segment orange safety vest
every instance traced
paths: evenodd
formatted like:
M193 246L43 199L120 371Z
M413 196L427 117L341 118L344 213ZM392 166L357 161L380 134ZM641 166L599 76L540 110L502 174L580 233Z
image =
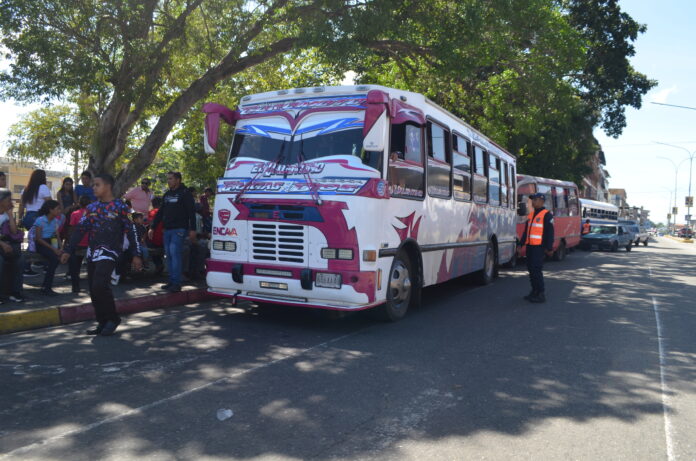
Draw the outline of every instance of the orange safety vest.
M590 233L591 225L590 223L584 223L582 227L582 235Z
M549 210L544 209L534 216L534 210L528 215L527 236L525 244L527 245L538 246L542 244L543 233L544 227L544 218L548 211Z

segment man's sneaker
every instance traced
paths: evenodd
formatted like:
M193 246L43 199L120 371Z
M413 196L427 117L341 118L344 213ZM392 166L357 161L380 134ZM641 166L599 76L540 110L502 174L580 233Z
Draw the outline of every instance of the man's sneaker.
M544 293L540 293L530 297L529 301L535 303L542 303L546 302L545 294Z
M522 298L528 301L530 301L532 297L536 296L534 295L536 294L532 291L527 295Z
M113 335L121 321L120 319L116 321L107 321L106 323L99 334L101 336L108 336Z
M181 286L179 285L170 285L166 290L172 293L180 292L181 290Z
M59 294L49 288L42 288L40 291L41 294L47 296L55 296Z
M98 323L98 325L94 328L90 329L85 332L85 334L90 335L100 335L106 323Z
M112 274L111 277L111 284L115 286L118 285L120 279L120 275L116 274Z
M19 296L10 295L9 298L10 301L16 303L22 303L26 300L23 297Z
M24 276L27 277L34 277L40 275L40 273L31 269L25 269L23 273Z

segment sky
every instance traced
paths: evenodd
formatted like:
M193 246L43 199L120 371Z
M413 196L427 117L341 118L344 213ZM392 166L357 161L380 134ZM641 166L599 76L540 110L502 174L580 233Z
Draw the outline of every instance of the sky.
M680 167L676 170L677 188L677 223L683 223L686 210L684 205L689 183L689 152L696 155L696 111L652 104L656 102L696 108L696 39L693 32L696 21L696 3L692 0L665 0L660 2L645 0L620 0L621 8L640 23L647 25L647 32L640 35L635 43L636 53L631 62L635 69L658 81L658 85L645 95L641 109L627 108L627 125L619 139L608 138L599 128L594 132L605 153L610 187L626 189L628 203L632 206L642 206L651 211L650 218L655 222L666 222L667 215L674 203L675 164ZM696 195L696 161L694 161L692 179L692 195ZM655 142L672 144L678 147L661 145ZM696 208L692 208L692 214L696 216Z
M658 81L658 85L644 97L641 109L627 108L627 125L621 136L616 139L608 137L598 128L594 132L605 153L610 187L626 189L629 206L643 206L650 211L650 218L656 222L666 222L666 215L674 204L675 172L677 181L677 223L683 223L685 214L684 199L688 192L689 170L688 151L696 156L696 111L654 104L659 103L696 107L696 38L693 33L696 22L696 1L692 0L620 0L621 8L640 23L647 25L647 32L639 36L635 43L636 53L631 61L635 69ZM20 115L37 106L24 107L8 102L0 102L0 155L2 151L8 127L17 121ZM696 195L696 160L692 177L692 195ZM676 148L656 143L674 144ZM675 171L675 164L681 166ZM696 215L696 207L691 213Z

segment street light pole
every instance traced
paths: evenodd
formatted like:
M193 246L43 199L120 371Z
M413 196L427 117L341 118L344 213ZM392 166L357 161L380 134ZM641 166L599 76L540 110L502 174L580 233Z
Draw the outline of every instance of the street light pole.
M696 157L696 150L692 152L687 149L683 147L661 142L655 142L658 144L665 145L671 147L683 150L688 153L689 166L690 164L689 172L688 197L692 197L691 193L692 171L692 166L694 157ZM691 229L691 223L694 219L691 219L691 206L687 206L687 214L690 218L686 224ZM676 203L676 196L675 201ZM676 191L676 185L675 188Z
M673 219L674 221L673 230L676 230L676 213L674 213L674 208L678 207L677 206L677 183L678 171L678 167L674 162L674 161L669 158L661 156L659 156L656 158L669 161L673 165L675 170L674 193L674 205L672 211Z

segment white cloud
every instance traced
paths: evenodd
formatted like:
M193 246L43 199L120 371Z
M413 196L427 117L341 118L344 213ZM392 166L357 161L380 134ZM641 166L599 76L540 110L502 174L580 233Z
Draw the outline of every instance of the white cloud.
M670 94L677 92L677 88L675 84L671 87L654 92L650 95L650 102L665 103L667 102L667 99Z

